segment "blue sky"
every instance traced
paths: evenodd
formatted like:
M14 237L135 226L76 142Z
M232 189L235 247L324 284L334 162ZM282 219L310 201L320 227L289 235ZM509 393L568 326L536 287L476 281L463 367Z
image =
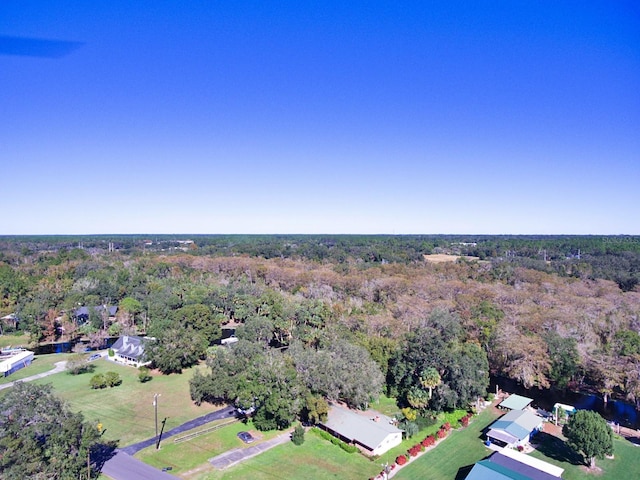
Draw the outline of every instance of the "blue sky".
M0 5L0 176L2 183L0 234L173 233L437 233L640 234L640 4L634 1L348 1L57 1L4 0ZM78 42L53 44L52 55L24 39ZM73 47L60 54L59 45Z

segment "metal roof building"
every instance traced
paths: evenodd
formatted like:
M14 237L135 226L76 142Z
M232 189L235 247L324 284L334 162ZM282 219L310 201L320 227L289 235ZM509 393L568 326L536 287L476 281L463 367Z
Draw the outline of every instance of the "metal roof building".
M360 445L372 455L379 455L400 444L402 440L402 431L393 424L390 418L376 412L372 415L365 415L333 404L329 409L327 421L320 425L337 437L347 442Z
M515 394L512 394L497 406L512 410L523 410L530 405L533 399Z

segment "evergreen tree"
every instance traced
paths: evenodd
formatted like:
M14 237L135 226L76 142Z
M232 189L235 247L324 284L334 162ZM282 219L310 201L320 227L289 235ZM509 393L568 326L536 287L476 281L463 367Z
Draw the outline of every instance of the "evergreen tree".
M563 433L567 438L567 444L577 452L584 456L591 468L595 467L595 458L601 458L605 455L611 455L613 452L613 432L604 419L596 412L585 410L580 410L572 415L569 421L563 428Z

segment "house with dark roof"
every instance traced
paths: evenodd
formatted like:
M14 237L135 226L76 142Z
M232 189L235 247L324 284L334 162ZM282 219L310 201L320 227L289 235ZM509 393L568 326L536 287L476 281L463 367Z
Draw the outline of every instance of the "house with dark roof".
M516 448L529 442L531 435L536 432L542 430L543 424L543 419L537 415L528 410L511 410L493 423L490 427L486 435L488 440L495 445L502 447Z
M348 443L360 446L364 452L370 455L380 455L401 443L403 431L396 427L393 420L377 412L371 411L366 413L353 411L333 404L329 409L327 421L321 423L320 427L342 440Z
M467 476L465 480L559 480L565 470L561 468L544 461L510 449L504 449L501 451L495 452L489 457L476 463Z
M146 360L145 351L145 345L150 339L146 337L132 336L125 336L120 337L113 345L111 349L114 353L114 361L133 366L138 367L149 364L151 362Z
M77 323L81 324L86 323L89 319L90 309L91 307L82 306L74 311L74 317ZM118 306L112 306L101 305L97 306L94 306L93 309L98 315L102 316L105 311L110 319L114 319L116 315L118 310Z

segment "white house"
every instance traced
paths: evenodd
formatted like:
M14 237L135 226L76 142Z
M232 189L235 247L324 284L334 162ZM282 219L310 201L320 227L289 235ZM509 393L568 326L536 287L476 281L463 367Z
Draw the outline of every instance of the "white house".
M136 336L121 336L113 345L111 348L114 353L114 360L118 362L137 367L151 363L145 359L145 345L147 338Z
M377 412L370 411L365 414L334 405L329 408L327 421L319 425L333 435L348 443L359 445L367 453L371 455L381 455L402 442L402 431L396 427L391 419Z

